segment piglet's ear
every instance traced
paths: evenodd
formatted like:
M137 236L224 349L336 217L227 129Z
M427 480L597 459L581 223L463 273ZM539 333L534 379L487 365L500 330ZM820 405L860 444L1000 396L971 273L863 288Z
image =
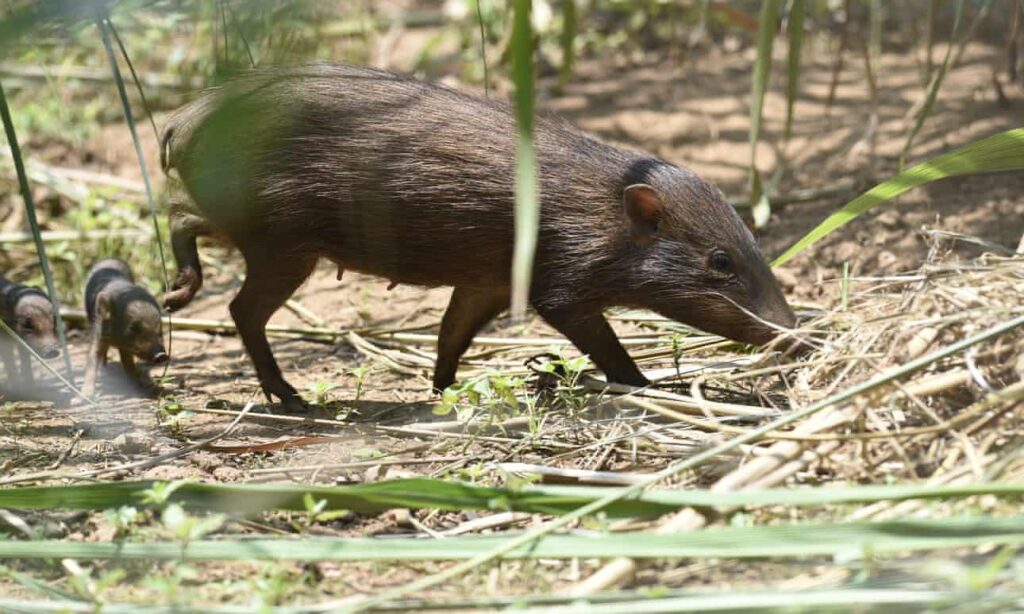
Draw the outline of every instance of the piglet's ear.
M631 233L634 238L643 242L648 242L654 239L665 210L664 202L661 197L651 186L644 184L634 184L625 188L623 196L624 209L631 226Z

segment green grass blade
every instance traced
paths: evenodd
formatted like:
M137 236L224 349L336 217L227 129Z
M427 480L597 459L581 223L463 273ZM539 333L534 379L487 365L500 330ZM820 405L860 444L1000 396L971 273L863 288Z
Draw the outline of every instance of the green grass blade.
M562 63L560 69L559 83L563 87L568 83L572 76L575 60L575 42L578 30L578 9L576 0L565 0L563 4L563 21L560 42L562 54Z
M197 509L250 514L271 509L297 511L306 510L303 498L306 493L327 503L326 509L345 509L366 513L375 513L398 507L450 510L481 509L515 510L556 515L570 511L604 494L603 490L582 492L560 491L549 493L532 489L521 490L489 487L425 478L418 478L352 486L326 487L283 484L265 485L185 483L180 485L169 500ZM67 508L72 509L99 509L128 505L141 505L143 492L154 487L155 482L139 481L65 486L0 489L0 507L31 509ZM624 501L606 511L608 515L616 517L652 516L669 512L680 507L676 502L645 498Z
M179 483L169 501L183 504L190 509L251 514L271 510L306 511L304 496L308 493L316 500L325 502L325 510L352 510L364 513L374 513L397 507L416 509L461 510L510 510L557 515L567 513L617 491L610 488L575 486L536 486L525 488L503 488L424 478L414 478L366 484L332 487L292 484L227 484L191 482ZM913 485L778 489L721 493L704 490L650 490L613 503L604 512L611 517L652 517L689 507L748 507L781 505L803 507L916 499L955 499L982 495L1012 498L1024 496L1024 484L981 483L961 486ZM91 510L126 506L141 506L143 494L157 484L151 481L134 481L58 486L47 486L0 489L0 507L20 509L76 509Z
M749 175L749 183L750 199L755 226L762 227L770 216L770 204L766 197L756 164L756 153L761 131L763 104L772 62L772 53L775 35L778 27L779 8L781 0L765 0L761 5L758 34L757 57L754 64L751 91L749 140L750 144Z
M511 313L513 318L522 319L526 313L539 225L540 206L536 159L533 144L534 99L533 37L531 23L531 0L514 0L514 24L511 44L512 50L513 79L515 86L515 108L518 132L518 141L516 165L515 208L515 237L512 268Z
M148 101L134 65L120 36L112 21L107 20L106 24L111 34L119 49L132 77L133 82L140 99L142 106L155 137L156 142L160 143L160 133L155 123L152 112L152 108Z
M482 5L483 0L474 0L475 7L478 26L479 40L485 92L486 97L490 98L490 88L489 65L487 57L487 44Z
M249 42L239 22L236 14L229 4L225 3L223 6L227 13L230 14L232 24L236 31L246 53L250 68L256 68L257 64Z
M531 544L523 544L504 553L506 559L631 557L636 558L801 558L818 555L853 557L901 552L982 546L1024 544L1024 516L998 518L988 517L824 524L799 523L768 526L714 528L695 532L671 534L643 533L598 533L549 535ZM104 543L57 540L30 541L0 540L0 559L46 559L51 558L145 560L324 561L467 560L508 541L508 536L493 536L467 536L442 539L401 538L314 538L200 540L187 542L126 542Z
M60 301L55 289L53 277L39 225L34 202L12 117L2 85L0 85L0 115L14 164L20 191L26 212L49 297L54 306L55 313L60 314ZM55 323L59 340L61 344L63 360L68 380L74 383L63 318L55 316Z
M122 106L122 110L128 126L141 172L148 206L154 229L154 236L160 261L164 286L163 291L170 289L167 261L157 215L155 200L147 166L122 75L112 46L108 29L110 25L109 17L102 16L97 19L97 23ZM167 351L169 355L173 356L173 327L169 319ZM166 375L170 363L166 362L163 367L161 374ZM141 85L136 78L136 84L141 92ZM132 75L136 76L133 68ZM126 60L129 55L125 54Z
M525 607L554 606L543 610L546 614L578 614L583 611L593 614L616 614L736 611L787 614L795 612L901 612L938 611L978 611L979 603L988 612L1001 611L996 604L1005 609L1017 604L1019 596L1010 590L988 589L982 598L977 592L912 588L864 588L844 586L826 590L690 591L664 589L591 594L585 596L538 594L503 597L470 597L396 602L384 611L406 612L483 611L522 611ZM57 599L28 601L0 597L0 611L22 614L56 612L94 614L98 606L93 602ZM104 614L170 614L182 610L169 607L112 602L105 598L100 611ZM303 606L284 607L260 606L261 614L293 614L331 611L330 605L311 604ZM250 614L252 606L216 606L205 604L202 610L209 614ZM955 610L957 606L967 606L971 609Z
M903 169L908 154L917 135L926 119L930 114L942 83L949 68L955 43L959 38L963 19L962 19L965 0L957 0L953 32L948 45L944 59L929 84L924 104L915 117L914 124L908 135L899 159L899 168Z
M142 149L123 78L112 46L108 29L108 17L97 20L107 57L115 82L125 118L128 126L141 172L147 200L154 228L154 234L163 271L164 290L169 289L168 271L161 233L158 222L154 195L146 162Z
M787 32L789 45L788 52L787 106L784 139L788 141L791 135L792 129L794 105L799 92L799 80L801 64L801 55L804 31L804 23L806 11L805 0L792 0L787 25Z
M915 187L944 178L969 174L1024 169L1024 127L1003 132L970 144L915 166L882 183L877 185L847 204L827 218L774 261L773 266L782 265L827 235L867 211Z

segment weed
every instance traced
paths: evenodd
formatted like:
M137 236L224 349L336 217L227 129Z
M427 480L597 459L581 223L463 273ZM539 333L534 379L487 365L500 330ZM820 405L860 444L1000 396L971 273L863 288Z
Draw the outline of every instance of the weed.
M218 530L224 523L226 516L222 514L212 514L204 517L194 516L187 513L181 505L174 503L166 505L161 515L161 520L164 527L173 537L184 544L203 537L208 534Z
M521 415L524 411L529 415L534 415L535 403L526 390L525 380L521 377L509 376L493 370L489 370L479 377L471 378L449 387L443 392L441 401L433 410L434 414L444 416L455 412L457 420L464 422L469 421L479 409L486 412L489 423L499 423L510 417Z
M321 380L308 385L307 388L314 396L314 401L315 405L326 406L329 400L329 393L339 386L332 382Z

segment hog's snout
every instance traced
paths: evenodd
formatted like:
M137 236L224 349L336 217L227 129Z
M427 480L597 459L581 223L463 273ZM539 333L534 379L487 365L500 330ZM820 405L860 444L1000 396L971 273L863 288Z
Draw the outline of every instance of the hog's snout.
M162 364L167 362L169 358L168 354L166 352L162 347L153 353L150 357L150 362L154 364Z
M30 335L25 337L25 340L34 351L41 357L45 359L52 359L61 355L61 346L55 337L51 336L42 336Z

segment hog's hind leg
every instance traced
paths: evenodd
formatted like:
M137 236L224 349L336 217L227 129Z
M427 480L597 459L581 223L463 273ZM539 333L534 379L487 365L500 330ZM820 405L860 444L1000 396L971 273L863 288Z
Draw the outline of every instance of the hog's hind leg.
M265 328L271 316L280 308L311 273L316 263L316 258L291 256L279 254L266 254L264 245L274 245L274 242L265 242L256 248L242 250L247 266L246 278L240 291L230 304L230 311L246 349L253 363L263 391L269 400L276 396L286 411L304 411L305 407L295 388L286 382L274 357L266 337Z
M171 245L178 272L163 300L165 307L170 311L177 311L191 302L202 286L203 276L197 246L197 236L211 233L206 220L186 210L186 206L172 199L171 209Z
M509 299L508 293L503 291L472 289L456 286L443 317L438 342L438 353L433 384L434 389L440 392L455 382L459 359L469 346L478 331L507 307Z

